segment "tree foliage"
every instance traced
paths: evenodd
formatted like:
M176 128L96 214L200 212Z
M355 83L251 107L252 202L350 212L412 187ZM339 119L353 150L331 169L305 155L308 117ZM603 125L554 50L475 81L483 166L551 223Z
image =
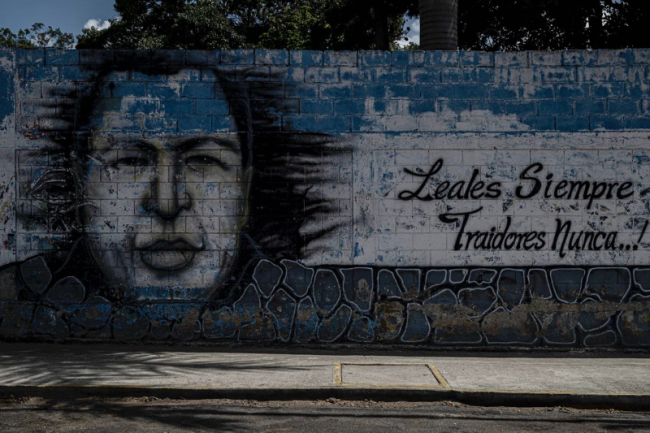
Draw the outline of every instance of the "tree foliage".
M314 28L318 26L318 18L313 9L307 5L289 5L276 15L270 17L267 31L260 36L259 45L268 48L281 48L294 50L309 49L313 48L311 41L311 36Z
M404 13L417 14L418 0L196 0L115 0L115 10L118 15L106 30L85 29L79 39L77 48L170 49L270 48L313 49L387 49L396 47L396 43L403 35Z
M396 48L396 44L404 35L404 14L417 15L418 0L224 0L228 14L232 18L239 33L245 38L247 48L287 48L299 46L305 49L326 50L387 49Z
M74 34L62 32L59 28L55 29L50 26L46 28L43 23L34 23L31 28L25 29L20 29L17 33L13 33L9 28L0 28L0 47L11 48L21 48L26 49L55 47L56 48L71 48L74 44Z
M459 18L460 24L459 44L461 49L468 49L494 51L499 50L559 50L566 49L644 47L650 46L650 34L643 28L650 17L650 1L645 0L464 0L460 4Z
M650 19L650 1L646 0L626 0L619 2L613 2L610 0L607 3L608 11L611 11L611 15L607 19L607 27L608 33L605 34L605 43L602 45L609 48L620 48L624 47L637 48L646 48L650 47L650 33L647 26Z
M238 48L244 46L245 40L235 29L223 2L218 0L115 0L115 10L119 16L111 20L111 26L105 30L91 29L84 29L78 40L77 48L150 49L209 49Z
M404 17L418 15L419 0L115 0L116 15L108 29L84 29L76 48L155 49L286 48L291 49L342 50L398 49L397 42L404 37ZM459 45L461 49L494 51L499 50L549 50L602 48L650 47L650 33L645 29L650 19L650 0L461 0L459 14ZM0 47L37 48L51 47L64 48L73 46L75 37L71 34L39 23L14 33L9 28L0 28ZM418 49L417 45L411 43L405 49Z
M418 2L411 0L400 1L394 0L333 0L330 7L325 16L327 21L331 25L330 40L327 49L349 50L378 49L397 49L396 43L404 36L404 14L413 15L417 14Z

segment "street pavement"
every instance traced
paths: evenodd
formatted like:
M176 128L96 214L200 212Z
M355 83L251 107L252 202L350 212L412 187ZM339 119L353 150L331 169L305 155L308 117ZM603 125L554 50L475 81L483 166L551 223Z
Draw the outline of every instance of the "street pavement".
M641 354L541 353L387 352L285 349L102 345L12 344L0 344L0 397L53 397L66 396L186 398L191 399L238 398L268 400L306 400L334 398L357 400L396 401L455 401L481 405L605 407L650 409L650 357Z
M33 398L16 401L0 401L0 432L67 432L72 431L113 432L274 432L325 433L338 432L347 433L410 432L529 432L533 431L556 432L650 432L650 412L627 412L608 410L588 410L565 408L525 408L468 406L452 402L418 403L385 403L369 401L342 401L331 399L324 401L297 401L275 402L205 400L194 401L162 400L151 398L127 399L108 399L48 400Z

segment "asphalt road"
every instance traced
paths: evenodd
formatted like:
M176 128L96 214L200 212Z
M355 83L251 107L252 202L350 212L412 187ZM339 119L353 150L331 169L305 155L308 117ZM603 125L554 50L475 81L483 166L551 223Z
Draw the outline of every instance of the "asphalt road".
M67 401L51 401L40 399L0 401L0 432L26 431L43 432L59 431L130 432L148 431L165 432L191 431L196 432L348 432L352 433L377 432L520 432L524 431L563 432L599 432L603 431L634 432L650 431L650 412L624 412L608 410L582 410L566 408L531 408L477 407L448 402L419 404L415 403L390 403L331 401L293 402L263 402L216 400L205 401L143 399L87 399Z

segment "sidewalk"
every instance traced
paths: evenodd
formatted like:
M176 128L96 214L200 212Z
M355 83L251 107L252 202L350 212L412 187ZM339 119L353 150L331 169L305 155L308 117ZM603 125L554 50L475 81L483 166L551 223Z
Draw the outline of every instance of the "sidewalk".
M454 400L472 404L526 406L577 406L650 409L650 356L618 354L614 355L485 354L420 352L372 355L331 351L280 350L243 348L239 349L97 345L0 344L0 397L37 396L63 398L82 396L154 396L162 398L299 399L349 398L354 399L427 401L438 400Z

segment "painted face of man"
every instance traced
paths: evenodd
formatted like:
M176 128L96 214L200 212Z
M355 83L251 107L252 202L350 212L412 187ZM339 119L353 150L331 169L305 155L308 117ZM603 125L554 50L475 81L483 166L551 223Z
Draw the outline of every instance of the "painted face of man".
M233 271L240 244L240 232L247 219L251 168L243 165L242 144L239 135L199 133L188 135L160 134L146 138L134 137L128 134L96 133L92 138L90 157L91 164L83 192L91 210L82 214L91 253L111 285L119 286L127 297L139 299L172 299L193 300L208 299L221 287ZM99 111L99 124L109 130L115 112Z

